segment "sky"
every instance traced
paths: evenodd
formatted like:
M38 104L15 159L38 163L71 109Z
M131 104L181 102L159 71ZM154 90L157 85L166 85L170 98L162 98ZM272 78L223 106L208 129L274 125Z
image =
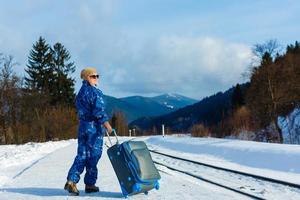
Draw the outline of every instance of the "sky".
M255 44L271 39L276 39L284 46L299 41L300 29L300 1L294 0L281 1L277 0L213 0L209 1L199 0L94 0L87 1L69 0L27 0L23 1L13 0L0 0L0 52L9 55L13 55L19 65L15 67L15 71L22 76L26 75L24 69L27 63L29 51L40 36L44 37L50 45L60 41L68 49L76 66L76 72L72 75L76 80L76 92L81 87L80 72L84 67L95 67L100 75L100 88L105 94L120 97L132 95L154 96L164 93L176 93L197 99L202 98L227 89L238 83L242 83L250 79L244 75L249 68L252 58L251 48Z

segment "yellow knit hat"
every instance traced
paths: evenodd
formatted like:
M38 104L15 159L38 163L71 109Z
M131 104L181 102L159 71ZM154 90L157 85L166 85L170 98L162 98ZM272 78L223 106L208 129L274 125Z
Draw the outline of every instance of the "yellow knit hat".
M96 69L91 67L88 67L82 70L80 75L81 79L86 80L87 80L88 76L93 74L97 74L97 70Z

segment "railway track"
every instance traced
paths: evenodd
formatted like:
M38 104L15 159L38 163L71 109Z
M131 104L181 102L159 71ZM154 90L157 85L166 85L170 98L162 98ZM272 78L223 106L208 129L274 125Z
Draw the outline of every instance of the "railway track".
M200 162L179 157L165 153L154 150L148 149L153 155L151 156L155 158L154 154L161 156L156 158L164 158L168 160L169 164L166 164L166 160L153 159L155 164L163 166L171 170L179 172L192 177L226 189L254 199L260 199L258 200L266 199L270 199L266 193L264 192L257 192L257 189L252 189L246 192L244 186L238 187L237 185L243 183L243 181L248 182L257 183L258 181L261 190L262 191L266 189L261 189L265 186L273 188L278 189L282 188L283 192L287 188L294 192L299 193L299 199L300 197L300 185L281 180L271 178L257 175L238 171ZM188 166L192 165L196 168L203 168L205 172L209 170L213 170L215 174L221 178L227 177L227 181L238 182L235 186L231 186L235 184L225 184L220 181L215 177L211 178L208 176L202 176L207 173L200 174L200 172L196 173L192 172L193 170L180 169L180 167L177 167L169 163L174 163L176 161L180 161ZM222 176L225 172L226 176ZM222 175L218 175L219 172Z

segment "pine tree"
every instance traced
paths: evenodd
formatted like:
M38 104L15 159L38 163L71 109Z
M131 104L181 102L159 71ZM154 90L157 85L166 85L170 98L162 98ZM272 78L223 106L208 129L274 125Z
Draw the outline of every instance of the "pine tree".
M27 88L28 89L39 92L40 93L45 94L49 93L49 86L51 81L50 80L52 77L52 73L50 64L52 59L52 58L49 45L47 44L45 39L41 37L40 37L37 42L33 45L33 49L30 51L30 55L29 55L27 67L25 70L28 76L26 77L25 78L25 84Z
M53 69L54 75L53 74L54 78L51 88L52 103L55 104L59 103L62 104L73 105L75 96L74 88L74 84L75 80L69 76L70 74L74 73L75 69L75 67L74 62L70 62L70 58L71 58L70 54L66 48L60 43L56 43L51 49L52 61L51 65Z
M75 80L69 76L75 71L75 67L74 62L70 62L71 57L68 51L61 43L57 43L52 47L49 46L44 38L40 37L38 41L34 44L29 56L28 61L27 69L25 69L28 75L25 79L25 84L29 90L38 92L43 95L49 99L51 105L55 106L58 105L73 105L75 96L74 88L74 84Z
M242 90L240 86L240 84L237 84L235 88L234 89L232 96L232 105L233 109L236 109L241 106L245 104L245 101L244 96Z
M284 81L282 71L283 67L279 67L277 63L273 61L273 59L270 53L266 52L263 56L260 65L256 68L253 69L251 79L251 85L248 92L247 98L248 105L254 118L259 124L260 126L264 128L270 125L274 126L278 134L278 138L279 142L283 142L283 137L280 129L278 125L277 120L280 103L281 96L285 94L281 92L282 86L281 83L284 82L288 82L288 80Z

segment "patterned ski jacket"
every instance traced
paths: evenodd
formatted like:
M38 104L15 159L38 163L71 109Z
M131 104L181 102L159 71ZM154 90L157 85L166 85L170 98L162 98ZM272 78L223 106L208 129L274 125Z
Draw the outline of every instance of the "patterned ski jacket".
M84 80L81 88L76 97L76 106L78 114L80 121L84 121L89 122L93 121L96 122L103 124L105 122L109 120L107 113L105 111L105 107L103 99L103 94L101 90L89 84L88 81Z

